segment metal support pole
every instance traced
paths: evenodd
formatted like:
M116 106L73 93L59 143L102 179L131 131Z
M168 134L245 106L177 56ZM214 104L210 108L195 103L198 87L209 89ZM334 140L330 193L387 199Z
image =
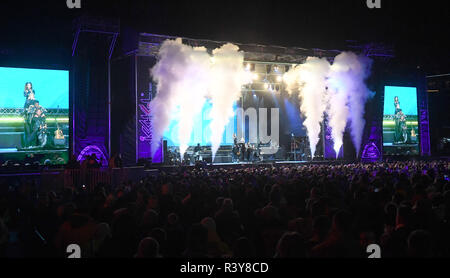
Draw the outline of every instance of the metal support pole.
M108 63L108 156L110 159L111 155L111 71L110 58L109 56Z

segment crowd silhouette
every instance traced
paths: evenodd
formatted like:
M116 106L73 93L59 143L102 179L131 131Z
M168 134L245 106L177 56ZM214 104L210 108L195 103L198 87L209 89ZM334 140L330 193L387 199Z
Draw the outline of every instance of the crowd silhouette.
M360 163L331 165L273 166L265 165L229 168L179 167L150 176L137 182L127 182L115 188L108 184L96 184L93 189L67 187L60 192L42 190L40 186L25 178L0 180L0 256L5 257L67 257L66 248L69 244L79 244L82 257L173 257L286 258L367 257L366 247L374 243L380 245L382 257L450 257L450 206L449 161L407 161L400 162Z

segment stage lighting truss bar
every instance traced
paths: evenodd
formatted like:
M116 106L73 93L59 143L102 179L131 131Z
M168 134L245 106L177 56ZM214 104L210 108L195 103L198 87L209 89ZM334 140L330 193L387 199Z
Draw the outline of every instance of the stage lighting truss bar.
M246 44L230 42L239 47L244 53L246 60L253 60L276 63L283 64L299 64L304 62L308 56L317 56L331 58L337 55L341 51L337 50L309 49L296 47L287 47L272 45ZM183 37L159 35L156 34L140 33L139 38L138 55L143 56L156 56L163 41L170 39L181 38L184 44L187 44L193 46L204 46L210 51L213 49L217 48L229 42L200 39L194 39Z
M82 16L74 20L74 26L82 31L88 31L101 33L114 34L120 34L120 19L110 19L98 17L86 16Z
M20 108L0 108L0 123L24 123L23 112L24 109ZM68 113L68 109L47 109L46 115L46 119L47 123L50 123L56 121L60 123L69 123L69 118L67 117Z
M282 62L276 62L260 61L246 60L245 59L244 64L248 63L253 64L274 65L275 67L276 65L281 66L292 66L297 65L296 63Z
M80 34L82 32L96 33L101 34L112 35L111 40L110 46L108 52L108 57L110 61L118 36L120 33L120 19L108 19L96 17L82 16L74 20L73 24L75 28L74 40L72 47L72 55L74 57Z
M387 59L394 58L395 56L395 52L393 47L382 43L376 43L358 44L358 42L354 41L347 41L352 44L349 44L349 48L357 49L364 55L368 57L376 57L381 58L386 60Z
M22 115L24 110L23 108L0 108L0 117L4 115ZM50 109L45 109L47 110L46 114L49 115L67 115L69 111L68 109L48 108Z
M21 117L0 117L0 123L23 123L24 121L25 120ZM51 123L56 121L59 123L67 123L69 122L69 118L67 117L63 118L46 118L47 123Z

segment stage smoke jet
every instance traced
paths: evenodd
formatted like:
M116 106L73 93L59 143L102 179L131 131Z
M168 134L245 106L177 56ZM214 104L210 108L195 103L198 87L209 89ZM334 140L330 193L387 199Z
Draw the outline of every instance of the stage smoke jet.
M180 111L179 136L181 159L188 147L192 132L194 119L201 112L207 97L212 103L211 115L212 120L210 124L213 159L220 145L225 127L233 113L233 104L240 96L242 86L251 81L249 73L245 72L243 65L244 57L243 52L240 52L238 47L232 44L226 44L214 50L211 56L204 47L193 47L183 44L181 39L167 40L162 44L158 54L158 62L151 71L153 78L157 83L157 94L151 103L153 133L152 142L152 153L154 154L160 145L160 141L171 120L178 107Z
M180 153L182 158L187 149L191 135L195 116L200 113L204 104L208 86L208 75L210 64L210 57L205 48L200 47L194 48L190 46L182 44L181 38L174 40L166 40L161 46L158 56L158 61L152 70L153 79L157 82L157 95L150 104L150 108L152 112L152 125L153 129L152 140L152 153L154 154L158 148L163 134L169 125L175 111L179 108L180 114L179 130L178 137L180 144Z
M353 53L347 53L345 58L350 67L350 71L349 74L352 75L354 83L353 88L354 89L349 95L350 122L352 141L355 147L357 157L359 157L360 153L363 132L365 124L364 115L365 105L368 99L372 98L376 94L370 91L365 83L366 80L370 74L371 70L372 60L365 56L357 56Z
M287 85L287 89L289 93L298 91L301 104L300 108L301 112L305 117L304 126L306 127L310 145L311 152L313 157L318 141L324 114L325 111L328 116L328 123L331 128L331 135L334 143L334 149L337 157L343 144L343 136L348 120L350 121L352 140L359 156L363 129L365 124L364 118L364 109L366 101L372 94L367 88L364 82L370 73L371 60L363 56L358 56L351 52L344 52L336 56L332 65L324 58L308 57L305 63L294 67L284 75L284 80Z
M284 75L284 80L287 85L288 93L299 92L299 98L301 102L300 108L301 112L305 117L303 124L306 127L309 140L310 148L312 157L314 157L316 146L319 141L319 136L321 128L321 123L323 120L324 112L326 108L326 79L330 66L328 61L324 58L308 57L305 63L295 66Z
M333 140L333 148L336 154L336 159L338 156L343 143L343 136L349 115L348 96L349 87L351 86L351 80L348 80L347 70L349 69L347 65L343 64L339 60L340 53L335 59L335 62L331 65L329 75L327 81L327 88L328 102L327 106L328 124L331 128L331 136Z
M244 53L235 45L228 43L217 49L213 50L212 66L209 93L212 103L212 108L210 114L212 120L210 124L212 152L213 160L222 140L224 130L230 119L233 115L233 103L238 100L242 93L242 86L251 82L251 74L245 70L243 65L244 59Z
M328 90L329 98L327 112L329 119L329 124L332 130L331 134L333 139L336 156L338 155L343 143L343 135L347 122L350 121L351 135L353 143L356 149L357 156L359 156L363 131L365 123L364 114L365 103L371 94L366 85L365 80L370 73L371 60L364 56L358 56L351 52L343 52L335 57L333 64L330 68L328 80Z

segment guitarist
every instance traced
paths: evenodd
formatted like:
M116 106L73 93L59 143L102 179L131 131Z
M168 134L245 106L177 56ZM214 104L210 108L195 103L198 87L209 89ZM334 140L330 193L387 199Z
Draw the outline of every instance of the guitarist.
M65 145L65 140L63 132L60 128L60 127L55 115L55 119L56 129L54 132L54 136L53 141L54 146L60 146ZM59 114L59 105L57 110L56 114Z

